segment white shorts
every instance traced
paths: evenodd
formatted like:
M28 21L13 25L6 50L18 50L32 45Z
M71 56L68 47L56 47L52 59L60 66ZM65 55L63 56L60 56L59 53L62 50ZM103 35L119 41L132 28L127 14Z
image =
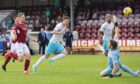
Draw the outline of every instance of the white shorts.
M15 43L11 43L11 50L10 48L11 52L16 53L16 50Z
M30 53L29 49L25 43L12 43L11 46L11 52L15 53L19 56L22 56L26 54L30 54Z

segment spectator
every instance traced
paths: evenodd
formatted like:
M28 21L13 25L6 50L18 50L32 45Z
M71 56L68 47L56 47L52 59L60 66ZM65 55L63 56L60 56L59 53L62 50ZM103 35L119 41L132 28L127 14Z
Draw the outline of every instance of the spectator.
M14 23L14 19L12 18L11 18L7 21L6 25L9 27L7 28L11 28Z
M7 49L11 46L9 45L10 41L10 35L9 34L5 35L0 32L0 41L3 45L3 53L2 51L3 55L2 53L3 56L5 54ZM8 44L8 45L7 46L7 44Z
M50 9L47 8L47 9L45 13L46 15L49 19L50 20L52 16Z
M66 51L67 50L69 54L72 54L72 47L73 35L68 28L67 30L66 28L66 33L65 33L63 38L64 38L65 43L66 47Z
M39 54L41 54L41 50L42 50L42 54L45 54L45 48L48 41L47 37L44 31L44 28L42 26L40 33L39 32L38 37L39 49Z
M90 18L90 9L88 9L87 12L86 16L85 16L87 20Z
M91 19L93 20L97 20L98 18L98 14L95 10L95 13L94 11Z
M54 4L56 8L60 8L61 6L60 7L61 1L59 0L54 0Z
M48 40L48 42L46 43L47 47L50 39L51 39L51 34L49 30L49 25L45 26L45 33Z

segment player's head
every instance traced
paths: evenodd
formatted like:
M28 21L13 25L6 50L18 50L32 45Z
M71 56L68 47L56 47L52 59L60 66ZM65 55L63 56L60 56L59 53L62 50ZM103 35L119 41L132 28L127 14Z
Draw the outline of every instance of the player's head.
M117 47L118 45L116 41L112 40L110 40L109 47L112 51L113 50L117 49Z
M19 17L19 21L22 23L26 22L25 21L25 14L24 13L20 13L16 16Z
M67 26L68 24L69 26L70 18L68 16L64 16L63 19L63 24Z
M16 17L15 20L15 24L19 23L19 17Z
M41 27L40 31L43 32L44 32L45 28Z
M110 14L106 14L106 16L105 17L107 22L110 23L112 20L112 15Z
M68 27L66 30L66 32L69 32L70 31Z

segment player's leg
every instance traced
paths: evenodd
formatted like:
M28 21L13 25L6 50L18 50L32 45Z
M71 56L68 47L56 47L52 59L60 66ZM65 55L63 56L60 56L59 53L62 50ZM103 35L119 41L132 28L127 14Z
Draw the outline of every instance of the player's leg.
M98 42L96 42L95 45L97 45L100 50L101 50L104 55L105 52L104 47Z
M100 72L100 77L106 77L110 75L112 71L112 69L110 68L106 68L106 69ZM112 76L116 77L121 77L123 75L119 72L118 72Z
M33 73L36 73L37 72L37 68L39 64L40 64L47 59L50 55L52 53L55 51L55 47L57 47L53 44L55 43L49 43L49 44L45 51L46 54L40 57L37 61L32 67Z
M66 49L62 46L64 45L58 44L57 47L57 53L60 53L58 54L52 58L50 60L54 61L60 59L64 57L67 53Z
M69 46L67 42L66 41L65 48L69 55Z
M72 54L72 43L70 41L69 46L70 54Z
M12 58L17 59L17 55L18 54L14 53L16 49L15 48L15 44L11 44L11 50L6 52L8 53L5 54L5 60L2 66L2 68L5 72L6 70L6 66L9 62L11 59Z
M17 57L17 61L22 62L23 61L24 51L24 45L21 43L16 43L16 51Z
M54 67L54 62L59 59L63 58L67 53L66 49L62 46L64 45L58 44L56 50L57 53L60 53L55 56L49 59L49 61L52 67Z
M136 77L140 74L140 70L138 70L135 72L134 72L129 68L125 65L121 65L120 67L123 71L128 73L132 75L132 76L136 76Z
M5 72L6 70L6 66L9 62L11 58L10 54L8 54L12 51L8 51L5 55L5 60L3 64L2 63L2 68Z
M109 44L109 40L103 40L103 43L104 53L103 53L106 57L108 54L108 50L109 50L108 46Z
M49 59L47 58L51 55L46 54L44 55L42 55L36 62L32 67L33 74L34 73L38 72L37 71L38 65L39 65L47 59Z
M23 47L24 53L26 56L24 67L24 74L28 74L28 70L30 63L30 57L31 57L29 49L26 44L23 44Z
M100 77L105 77L110 75L112 71L112 69L110 68L106 68L106 69L100 72Z

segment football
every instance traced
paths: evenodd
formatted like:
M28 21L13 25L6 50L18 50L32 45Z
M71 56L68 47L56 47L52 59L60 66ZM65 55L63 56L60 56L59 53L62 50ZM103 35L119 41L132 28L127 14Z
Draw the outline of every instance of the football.
M125 16L130 16L128 15L132 14L132 8L130 7L125 7L123 10L123 12Z

